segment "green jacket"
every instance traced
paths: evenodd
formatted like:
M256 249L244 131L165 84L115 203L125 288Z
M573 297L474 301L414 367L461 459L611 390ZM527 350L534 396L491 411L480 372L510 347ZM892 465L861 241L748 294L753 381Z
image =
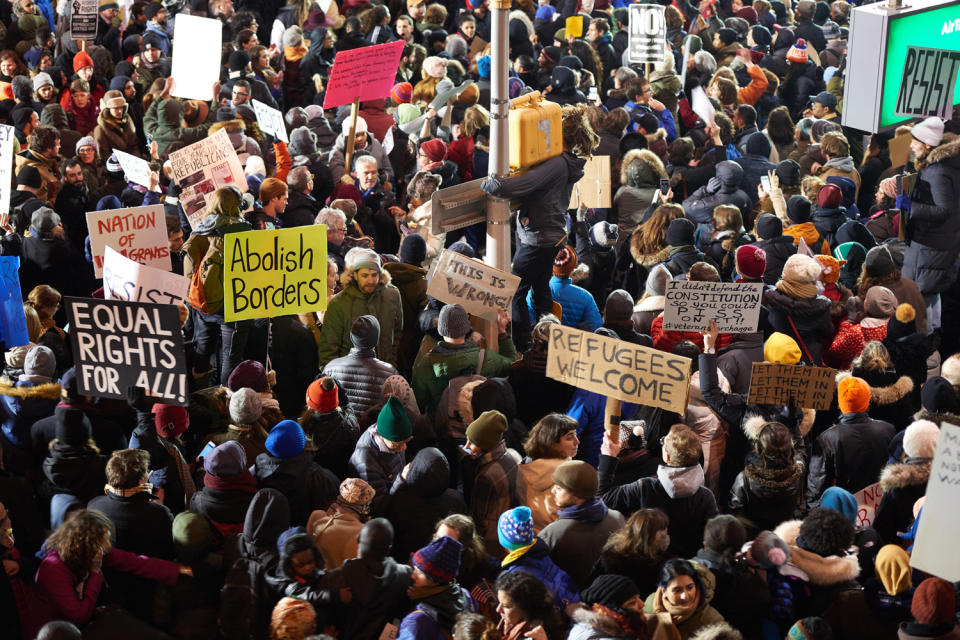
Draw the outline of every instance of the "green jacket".
M374 315L380 324L380 336L376 351L378 358L395 365L397 361L397 348L400 340L403 324L403 314L400 292L390 281L389 274L384 270L381 277L381 284L370 294L363 294L352 280L345 289L329 300L327 310L324 315L318 346L320 371L333 359L347 355L353 346L350 337L350 330L354 320L363 315Z
M468 340L461 344L454 344L444 341L440 342L415 363L412 374L412 387L419 404L429 416L435 412L441 396L451 379L460 376L476 374L479 357L479 347L474 341ZM488 378L505 376L517 356L514 344L509 335L501 334L499 338L499 353L489 348L485 349L484 359L480 375Z
M165 154L169 145L175 142L181 142L184 147L206 138L209 128L216 120L216 110L209 110L206 121L195 127L184 127L181 122L183 111L182 103L174 98L153 100L147 110L143 119L144 130L158 143L158 154Z

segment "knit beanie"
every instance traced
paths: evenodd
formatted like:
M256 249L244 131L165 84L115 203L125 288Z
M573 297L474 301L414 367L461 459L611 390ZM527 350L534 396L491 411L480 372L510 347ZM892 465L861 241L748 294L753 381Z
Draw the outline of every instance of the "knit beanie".
M398 105L411 103L413 88L411 83L407 82L403 82L395 84L391 91L390 98Z
M565 489L579 499L588 500L595 498L598 488L598 477L597 470L587 462L578 460L569 460L560 464L554 471L552 475L553 483Z
M820 281L825 284L835 284L839 279L841 265L839 260L831 256L822 254L817 254L814 259L821 265L821 270Z
M787 213L788 217L793 224L801 224L812 221L812 204L808 199L801 195L795 195L790 197L787 203Z
M803 284L812 284L817 281L821 273L822 269L819 263L815 259L803 254L794 254L787 259L785 263L782 275L782 279L789 282Z
M432 163L441 162L446 158L447 148L445 143L438 138L432 138L421 143L420 150L427 158Z
M737 38L737 32L730 28L724 27L715 32L720 39L724 46L726 46L736 42Z
M955 624L955 615L956 611L955 594L953 586L945 580L935 577L929 577L919 584L913 595L911 607L911 612L917 623L929 625L936 625Z
M36 75L33 79L33 85L34 91L37 91L44 86L54 86L52 78L47 72L43 71Z
M268 391L267 374L264 366L259 361L253 360L245 360L238 364L228 377L227 386L231 391L235 392L242 388L248 388L260 392Z
M468 243L462 240L454 243L447 249L449 250L471 258L476 258L476 253L473 247Z
M445 77L447 70L446 62L442 58L435 56L430 56L424 60L421 66L422 71L429 77L441 79Z
M916 312L912 305L908 303L902 303L898 305L894 314L889 320L887 326L887 337L894 340L916 333L916 326L915 322Z
M348 251L344 259L346 268L355 271L364 268L372 269L379 272L381 269L381 261L379 255L373 250L362 247L354 247Z
M940 145L944 134L944 122L939 118L934 116L927 118L914 126L910 132L912 137L932 147Z
M801 184L801 167L796 161L789 159L780 162L775 169L775 173L781 186L793 186Z
M948 380L953 385L955 389L960 387L960 354L953 354L942 362L941 367L941 376ZM64 383L62 380L61 382L62 386Z
M557 254L553 263L553 275L562 278L568 278L578 264L578 259L576 251L567 244Z
M217 446L205 456L203 465L205 473L221 478L232 477L240 474L247 470L247 464L245 451L239 443L231 440Z
M477 64L478 74L480 78L490 78L491 74L491 59L489 55L487 55L482 57L477 60Z
M762 279L766 266L766 252L757 246L748 244L738 247L735 252L735 262L737 272L746 278L755 279Z
M447 536L441 536L416 552L412 559L411 564L422 572L433 582L439 585L453 582L456 578L459 571L462 548L461 542Z
M427 252L427 247L425 239L419 233L412 233L403 238L400 248L400 259L402 263L419 266L425 261Z
M886 245L879 245L870 249L867 253L863 265L865 275L871 278L881 278L890 274L898 268L890 250Z
M302 453L306 444L304 431L299 424L292 420L286 419L276 424L271 430L265 442L266 449L273 457L284 459L297 457Z
M917 420L908 426L904 433L903 442L903 450L909 458L933 458L940 434L940 430L936 423L928 420Z
M821 187L817 194L817 204L820 209L834 209L839 208L842 204L843 197L840 188L835 184L829 183Z
M159 404L153 404L152 411L154 415L155 428L158 435L165 438L173 438L177 437L185 432L189 425L189 414L185 407L175 405Z
M91 56L84 51L78 51L73 58L73 69L75 73L84 68L89 67L93 67L94 63Z
M869 406L870 398L870 388L866 381L854 376L843 379L838 385L837 389L838 401L841 412L845 414L865 412Z
M789 630L787 636L787 640L825 640L833 637L832 633L832 629L828 622L822 618L812 616L797 621Z
M804 64L808 62L808 55L806 41L802 38L798 38L794 44L790 47L786 56L787 61L799 64Z
M328 413L339 407L339 389L334 379L330 377L326 376L312 382L308 387L306 393L306 404L312 409L321 413Z
M289 640L311 636L316 631L317 617L316 610L310 602L292 597L283 597L273 608L270 615L269 638L276 640ZM287 37L288 30L284 32L284 42L288 42Z
M792 337L780 332L773 332L765 342L763 351L764 361L768 363L796 365L800 360L802 355L799 347L797 343Z
M79 409L67 409L56 414L57 418L57 422L55 432L55 436L58 441L69 446L80 447L86 444L92 436L92 427L90 422L83 411Z
M406 411L401 402L396 397L390 396L377 416L376 431L381 438L394 442L404 442L410 439L412 435L412 426Z
M820 503L820 507L834 510L840 513L852 523L854 523L859 511L859 507L855 497L848 491L840 487L832 486L826 489L821 496Z
M50 348L42 345L37 345L30 348L26 354L24 361L23 370L26 375L31 375L42 376L48 378L52 378L55 372L56 366L56 357Z
M669 223L666 235L666 244L672 247L686 246L694 244L695 225L688 218L678 218L673 220Z
M590 230L589 239L592 246L598 248L609 248L615 246L619 237L618 230L618 226L608 222L602 221L594 224Z
M634 301L631 295L626 290L618 289L609 294L604 306L603 317L603 322L615 324L630 323L633 311Z
M171 530L171 537L178 560L189 565L198 564L202 562L213 541L213 529L207 517L187 511L178 514L173 520Z
M351 326L350 333L350 340L354 347L358 349L372 349L376 347L379 341L381 330L379 323L376 317L372 315L362 315L355 320Z
M241 388L232 394L229 405L230 419L238 426L244 426L252 424L260 419L262 412L262 401L258 392L250 388Z
M528 546L533 543L535 535L531 511L527 506L521 506L503 512L498 519L498 538L501 546L508 551L513 551Z
M819 143L825 134L838 129L838 128L832 121L823 119L818 119L813 122L810 129L811 136L815 142Z
M662 264L658 264L649 271L645 285L645 292L652 296L664 296L667 282L673 279L671 272Z
M870 317L884 319L890 318L896 312L897 306L897 300L895 294L889 289L880 285L876 285L869 288L864 298L864 312Z
M249 65L251 61L249 54L245 51L241 50L236 50L229 55L228 60L228 67L230 71L241 71L246 69L247 65Z
M441 337L457 339L467 337L472 331L472 327L470 324L468 315L464 308L458 304L446 304L440 311L437 330Z
M611 609L622 609L623 604L639 594L639 589L635 582L626 576L613 574L604 574L598 576L582 593L582 601L588 605L598 604Z
M495 410L490 410L484 412L467 426L466 433L467 439L477 445L483 452L487 452L495 448L501 441L508 427L507 420L503 413Z
M923 409L935 413L960 413L960 402L955 391L948 380L940 376L935 376L927 380L921 388L921 402Z

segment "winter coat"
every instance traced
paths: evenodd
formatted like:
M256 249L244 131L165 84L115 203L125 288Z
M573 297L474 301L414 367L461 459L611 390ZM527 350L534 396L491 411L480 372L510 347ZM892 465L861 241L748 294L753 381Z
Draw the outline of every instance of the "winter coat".
M591 583L590 572L607 540L612 533L625 525L625 519L617 510L609 510L598 497L578 505L561 509L557 519L541 531L539 537L550 549L550 556L556 565L569 575L579 590L585 589Z
M854 182L856 187L855 194L853 202L856 203L861 185L861 178L854 161L851 156L833 158L823 165L817 170L816 175L826 182L828 177L837 176L848 178Z
M720 204L729 204L738 207L745 220L752 206L750 195L741 188L741 184L744 179L744 168L736 162L724 161L717 164L715 178L709 180L707 184L694 191L683 203L683 207L688 217L694 222L700 224L712 224L713 209Z
M841 321L836 333L828 347L823 351L823 361L825 365L841 370L849 369L853 360L861 354L866 344L871 341L881 341L886 337L887 319L865 318L859 323L852 323L847 320Z
M13 384L5 378L0 380L0 410L2 410L2 434L14 445L27 452L31 449L31 426L38 420L53 415L60 395L60 384L56 382L19 380Z
M339 407L328 413L309 412L301 425L315 447L314 460L322 467L328 469L339 478L346 478L348 471L348 460L355 448L360 434L357 421L352 410Z
M314 333L293 315L277 317L272 320L270 351L271 362L276 373L276 383L273 389L276 396L282 413L286 416L300 416L305 406L305 398L306 390L318 370L317 362L318 358Z
M457 615L461 612L468 610L468 597L465 591L454 581L449 584L447 588L440 592L429 596L418 602L413 612L406 615L401 622L396 640L445 640L452 631Z
M353 346L348 355L332 360L325 366L321 375L333 377L349 399L351 407L358 415L381 401L383 385L388 377L399 374L397 369L391 364L377 358L374 349L361 349Z
M518 360L510 365L507 378L516 398L523 398L523 402L517 406L516 416L527 428L531 428L543 416L559 407L567 407L574 390L572 386L555 380L546 376L546 353L531 349Z
M821 295L811 298L795 299L775 289L770 289L763 294L763 305L768 309L768 321L771 329L785 334L797 340L798 344L802 341L806 347L813 365L819 366L822 360L822 344L832 338L834 329L830 314L830 301ZM808 359L801 346L802 360ZM796 327L796 333L791 325L790 319Z
M380 143L368 131L367 136L367 143L362 150L365 154L371 155L376 159L382 182L394 183L394 173L388 155ZM346 171L345 167L346 133L341 133L336 139L333 149L330 154L328 163L332 176L333 182L337 184ZM361 151L355 148L354 159L357 155L355 151Z
M742 334L733 334L728 345L717 350L717 369L730 382L730 390L735 393L748 394L752 372L752 363L763 361L763 348L764 336L761 332Z
M914 505L918 499L924 496L931 469L931 459L907 458L901 463L888 464L880 474L880 485L883 491L883 495L877 509L871 525L885 543L894 543L898 542L897 533L908 531L914 519Z
M553 300L560 305L562 310L561 321L564 326L582 329L586 331L593 332L602 325L602 318L593 297L587 290L572 283L571 278L562 278L554 275L550 277L549 286ZM536 324L535 311L532 300L532 289L528 294L527 302L530 312L531 327Z
M796 245L799 245L800 238L804 240L810 250L816 254L820 254L831 255L830 246L820 232L816 227L813 222L804 222L806 223L795 224L784 228L783 235L791 237Z
M389 272L382 271L379 286L370 294L363 293L352 279L343 290L330 299L325 315L318 348L320 367L324 367L335 358L348 355L352 348L350 329L354 321L362 315L372 315L378 318L380 326L380 336L376 351L380 359L386 362L396 362L396 350L399 343L403 322L400 294L397 288L391 284Z
M892 424L897 432L904 430L914 421L913 417L916 407L913 402L912 393L914 389L914 382L909 376L897 374L895 370L891 369L884 371L867 370L854 368L852 375L859 377L865 380L870 387L870 404L867 411L868 415L872 418L886 421ZM840 372L837 376L837 383L851 374L846 372Z
M518 466L518 489L521 503L530 508L535 533L539 533L548 525L557 520L557 506L551 489L553 484L552 475L556 468L566 460L559 458L538 458L533 460L527 459Z
M423 336L418 324L419 313L426 307L428 299L426 292L427 287L426 270L419 266L402 263L389 263L383 266L391 275L393 284L399 290L403 307L403 326L398 347L397 366L401 371L408 372L412 370L414 360Z
M100 158L108 158L112 155L114 148L136 156L140 155L139 143L136 130L131 117L127 116L120 122L108 116L108 111L104 110L98 115L97 124L92 134L98 145Z
M891 423L872 419L865 413L850 413L841 415L837 423L823 432L815 441L807 485L807 502L809 509L818 505L821 495L828 486L835 485L854 493L875 482L887 458L887 447L895 432Z
M792 518L798 505L798 499L803 489L804 477L804 469L802 464L792 463L788 466L780 468L767 467L756 455L751 453L747 458L744 470L737 475L730 493L729 506L730 513L744 518L752 523L756 530L771 530L784 521ZM744 429L755 428L758 424L761 428L767 423L763 418L755 417L745 421Z
M690 341L702 349L702 333L694 331L667 331L663 330L663 314L656 317L653 321L650 328L650 335L653 340L653 346L657 349L670 353L678 343L685 340ZM733 334L726 333L722 333L718 335L716 346L719 349L727 347L731 340Z
M469 483L469 490L465 496L469 504L469 513L475 521L478 535L483 538L487 553L495 557L503 557L505 552L499 544L498 533L498 518L503 512L521 504L517 484L519 455L502 441L496 447L484 453L476 460L468 460L463 462L463 475L465 483Z
M288 192L288 200L287 205L284 210L279 215L283 228L288 228L313 225L317 214L321 208L321 204L310 195L291 189Z
M390 557L380 560L368 557L347 559L344 563L341 572L345 584L351 588L354 600L348 605L342 604L337 608L344 614L339 627L343 637L359 640L377 640L386 624L402 617L410 608L406 590L412 585L412 566L396 562Z
M255 492L255 487L228 489L214 489L204 485L192 495L189 507L190 511L206 518L219 532L238 533L242 531L245 516Z
M764 284L773 285L781 278L786 260L797 252L797 247L792 236L782 235L774 238L765 239L754 244L766 252L766 265L763 277Z
M581 601L578 587L569 574L555 564L550 555L550 549L542 538L534 538L534 542L530 545L510 552L503 561L501 575L519 571L527 573L541 581L553 597L555 605L562 609L568 604Z
M327 506L337 498L340 482L336 476L313 461L312 453L305 451L299 455L291 458L279 458L267 453L258 455L252 472L260 489L268 488L276 489L286 496L290 506L291 517L294 522L304 522L314 509Z
M788 107L792 118L796 122L800 120L811 95L816 95L819 84L819 69L811 60L801 65L794 63L789 64L789 73L781 85L780 94L784 105Z
M646 185L639 187L622 185L614 195L612 216L618 225L619 238L627 238L644 220L643 215L654 202L654 195L659 189L659 185Z
M208 135L214 135L217 131L222 130L226 131L232 146L242 164L246 164L247 159L251 156L256 156L263 157L263 153L258 143L251 137L246 135L246 126L243 120L238 118L238 119L216 122L210 126Z
M113 524L115 533L114 543L116 547L139 555L147 555L167 559L175 557L171 530L173 515L168 508L161 504L151 501L151 494L144 492L139 492L129 497L122 497L113 493L98 496L89 501L87 508L100 511L110 519Z
M174 143L179 143L179 147L187 146L207 137L211 125L215 122L216 110L210 110L206 121L195 127L185 127L181 126L182 108L178 100L171 98L166 99L155 99L149 106L144 116L143 123L144 130L158 143L158 152L162 157L167 151L167 147Z
M600 460L598 494L609 507L628 515L641 508L658 508L668 515L670 524L668 530L671 539L669 551L681 557L692 557L702 545L704 527L707 521L718 513L716 501L710 490L703 486L704 478L700 464L688 467L669 467L662 465L657 469L657 478L644 478L623 486L613 486L613 479L617 464L617 459L602 454Z
M740 183L740 187L750 200L752 207L757 200L757 185L761 184L761 176L768 176L768 172L776 169L777 165L770 162L767 155L762 155L746 152L744 156L734 161L740 165L743 169L743 175ZM747 213L742 210L741 211L745 220L747 217ZM750 145L749 139L747 144Z
M76 496L84 502L95 496L102 495L106 478L105 474L106 458L85 447L75 447L57 442L51 446L49 456L42 461L44 475L53 493L64 493Z
M19 174L23 167L31 166L37 169L41 177L41 185L36 195L40 199L45 201L49 207L53 207L61 186L61 179L58 166L57 159L49 159L30 149L26 149L15 156L15 175Z
M676 632L681 640L688 640L696 635L697 639L702 636L696 632L706 627L724 622L724 618L710 603L713 593L712 587L706 589L706 593L701 594L698 608L690 617L679 623L674 624ZM644 614L651 617L654 613L655 593L650 593L644 599Z
M837 246L836 234L838 230L848 219L843 207L832 209L828 209L818 208L813 211L812 217L812 221L816 229L820 234L822 239L832 248Z
M357 477L366 481L375 490L376 495L373 501L373 510L377 511L387 502L390 490L403 468L405 461L403 454L382 450L379 443L381 437L377 435L377 425L375 424L366 429L361 435L354 451L350 457L348 471L351 477Z
M522 200L517 220L517 240L526 246L551 247L561 242L566 235L566 213L573 185L583 177L585 160L565 151L531 168L521 175L510 178L486 178L480 187L490 195L512 200Z
M357 557L358 553L358 537L363 526L364 521L358 513L335 502L327 509L319 509L310 514L306 527L307 533L314 537L315 543L323 556L325 564L328 569L334 569L340 567L346 559Z
M669 270L674 279L682 275L686 275L694 264L698 262L704 262L715 267L719 271L719 266L715 264L711 258L692 245L677 247L671 247L669 251L669 259L662 264Z
M898 640L960 640L960 626L954 624L952 628L945 632L945 626L941 625L925 625L914 622L903 622L898 629Z

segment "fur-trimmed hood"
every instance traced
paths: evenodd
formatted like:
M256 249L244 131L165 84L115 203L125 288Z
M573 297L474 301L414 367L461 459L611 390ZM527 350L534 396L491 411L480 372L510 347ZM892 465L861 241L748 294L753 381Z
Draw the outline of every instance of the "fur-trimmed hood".
M651 296L642 299L635 305L634 312L662 312L665 308L665 296Z
M897 489L926 484L929 478L932 462L928 459L923 459L915 462L911 461L887 465L882 471L879 482L884 492Z
M605 637L614 638L629 637L621 625L613 618L601 612L594 611L581 604L575 609L570 617L575 624L582 624L602 633Z
M779 524L774 533L788 544L791 554L790 563L804 572L807 576L810 583L817 586L826 587L856 579L860 571L859 561L856 555L822 557L815 553L802 549L795 544L799 535L801 520L792 520Z
M869 386L870 392L870 404L880 407L891 405L897 403L912 392L914 388L913 380L908 376L901 376L893 384L881 387ZM842 371L837 373L836 378L837 385L843 380L852 376L852 372L848 371Z
M246 129L246 125L242 119L237 118L225 121L217 122L213 123L210 127L209 134L212 135L221 129L226 130L228 134L231 133L245 133Z
M721 622L705 626L700 628L691 636L690 640L720 640L732 637L731 631L732 627L725 622Z
M655 132L650 134L646 134L645 137L649 145L655 143L660 140L666 140L667 136L666 130L662 128L658 128Z
M944 135L942 143L930 151L924 159L917 162L916 165L917 169L921 170L933 164L939 163L960 156L960 136L956 136L948 133Z
M795 463L783 468L769 468L747 463L744 469L744 475L753 483L764 489L775 492L785 491L794 487L804 470L803 466Z
M922 409L914 414L914 420L928 420L935 423L939 426L943 422L947 422L951 424L960 426L960 415L949 412L933 412L925 409Z
M631 234L630 241L630 251L632 256L637 263L646 267L651 267L669 259L669 247L665 247L657 253L651 254L647 254L643 253L641 242L641 227L638 226L636 230Z
M5 378L0 380L0 395L21 398L34 398L41 399L56 400L61 397L61 386L59 382L52 382L29 386L17 386L9 380Z
M754 414L748 414L742 422L742 430L749 440L756 441L765 425L772 421L760 415ZM797 430L801 436L805 436L811 429L814 423L816 416L816 410L804 408L802 411L802 417L800 422L797 426Z
M354 282L354 273L352 268L346 267L340 276L340 282L343 286L345 288ZM380 284L385 286L391 284L392 280L392 277L389 271L385 269L381 269L380 276Z

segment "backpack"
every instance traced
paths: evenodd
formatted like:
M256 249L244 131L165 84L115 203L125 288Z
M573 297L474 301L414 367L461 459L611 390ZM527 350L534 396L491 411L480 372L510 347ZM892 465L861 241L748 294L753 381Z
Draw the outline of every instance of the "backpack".
M464 415L466 407L462 407L460 400L466 386L470 385L475 386L487 379L481 375L485 353L485 349L480 347L477 366L474 374L460 375L449 380L447 388L443 391L437 408L436 419L441 432L445 432L459 441L465 442L465 433L467 425L473 420L468 420L469 415Z
M208 238L207 248L199 262L194 265L188 296L188 303L194 308L206 314L214 314L220 312L224 305L223 276L223 237L216 236Z

